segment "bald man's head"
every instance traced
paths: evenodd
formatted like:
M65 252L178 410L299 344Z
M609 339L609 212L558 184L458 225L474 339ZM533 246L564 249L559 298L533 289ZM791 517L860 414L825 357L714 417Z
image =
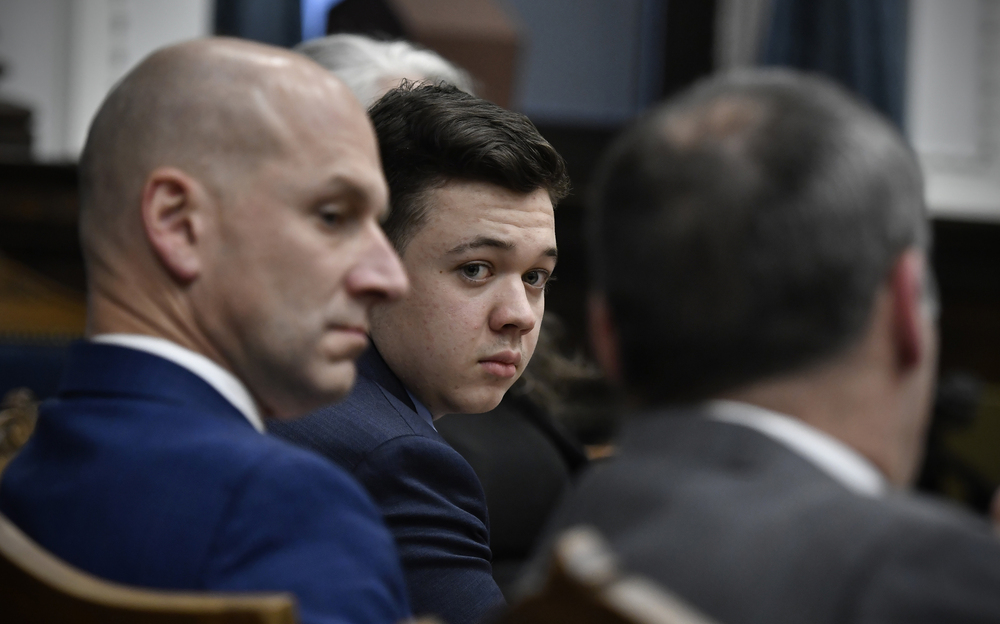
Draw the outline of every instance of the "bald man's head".
M88 274L88 334L135 333L163 337L208 357L231 371L248 386L266 412L280 417L305 413L345 394L354 379L354 359L365 349L369 309L374 303L399 296L407 285L404 272L378 224L387 207L387 191L372 127L361 105L334 76L305 57L275 48L236 40L210 39L184 43L153 53L115 87L94 119L81 162L82 193L81 234Z
M81 158L81 229L85 251L98 245L122 243L113 239L126 233L111 225L122 217L135 219L146 177L157 166L177 167L205 184L208 190L221 197L265 158L279 156L282 150L293 149L297 138L280 111L309 91L338 91L348 92L322 68L288 51L240 40L219 38L196 40L165 48L150 55L115 86L94 117ZM328 94L312 93L329 100L332 109L339 103Z

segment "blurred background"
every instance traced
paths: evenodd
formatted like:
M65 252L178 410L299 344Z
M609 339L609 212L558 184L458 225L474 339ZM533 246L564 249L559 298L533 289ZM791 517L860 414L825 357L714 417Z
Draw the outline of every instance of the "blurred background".
M613 135L637 113L704 76L741 67L779 64L826 73L860 95L898 124L921 158L935 235L934 263L942 292L940 389L920 488L943 493L982 512L1000 481L1000 0L381 0L0 0L0 395L24 386L42 399L55 393L67 343L83 334L85 278L76 233L76 161L92 115L111 86L150 51L168 43L211 34L227 34L288 47L306 39L340 31L409 39L434 50L473 73L482 96L527 114L567 160L576 191L556 212L561 261L548 304L564 321L563 351L586 353L583 310L587 260L581 234L581 204L594 164Z

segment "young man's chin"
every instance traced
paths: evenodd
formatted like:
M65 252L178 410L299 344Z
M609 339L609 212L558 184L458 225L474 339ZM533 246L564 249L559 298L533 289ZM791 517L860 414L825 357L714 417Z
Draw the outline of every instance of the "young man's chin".
M453 413L476 414L488 412L494 409L498 406L506 392L507 388L502 389L490 388L460 397L456 397Z

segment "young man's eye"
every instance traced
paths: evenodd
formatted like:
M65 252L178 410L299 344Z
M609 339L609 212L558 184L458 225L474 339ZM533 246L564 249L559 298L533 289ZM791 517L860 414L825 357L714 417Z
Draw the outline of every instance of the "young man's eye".
M525 273L522 277L523 281L530 286L537 288L542 288L547 284L550 279L550 275L547 271L539 270L533 270Z
M481 263L472 263L461 266L460 269L462 276L470 280L479 281L486 279L490 274L490 270L488 265Z

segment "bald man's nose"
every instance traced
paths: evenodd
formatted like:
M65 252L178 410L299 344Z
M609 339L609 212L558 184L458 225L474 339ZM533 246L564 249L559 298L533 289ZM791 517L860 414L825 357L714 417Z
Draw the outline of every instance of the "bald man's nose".
M392 301L405 295L409 287L409 281L399 257L389 242L378 223L374 222L367 227L368 243L348 277L348 288L354 296L370 298L377 302Z

